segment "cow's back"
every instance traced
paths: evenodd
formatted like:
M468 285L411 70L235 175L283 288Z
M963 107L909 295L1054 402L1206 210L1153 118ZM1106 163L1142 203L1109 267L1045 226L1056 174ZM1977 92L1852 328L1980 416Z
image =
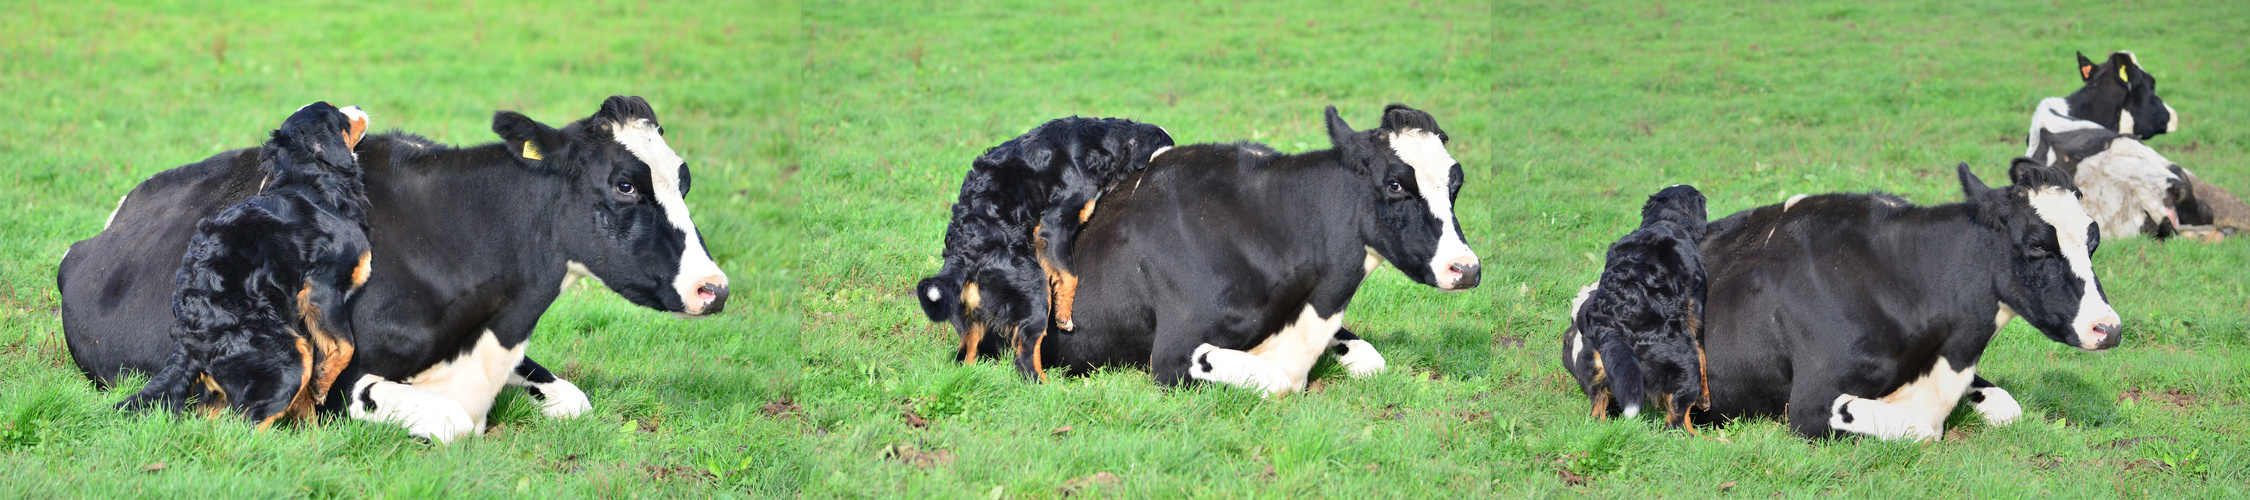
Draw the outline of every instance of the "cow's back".
M89 378L106 387L127 368L151 374L162 365L173 346L169 332L173 322L171 307L175 275L196 223L256 193L263 178L258 165L257 148L223 152L206 160L157 173L130 191L110 218L109 226L93 237L73 244L60 265L57 280L64 333L74 361Z

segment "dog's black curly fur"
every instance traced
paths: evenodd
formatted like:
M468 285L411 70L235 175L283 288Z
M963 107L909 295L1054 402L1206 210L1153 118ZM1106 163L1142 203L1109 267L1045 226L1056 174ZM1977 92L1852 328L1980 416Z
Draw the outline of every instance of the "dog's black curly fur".
M177 274L173 308L177 322L172 333L177 344L166 364L142 390L119 405L134 409L158 406L179 411L192 400L216 410L221 404L262 425L286 415L308 416L351 356L351 336L346 308L349 296L367 277L370 248L364 210L366 199L359 166L352 149L366 126L324 101L303 107L286 119L260 151L267 181L259 193L199 223Z
M1596 413L1602 412L1612 394L1621 406L1635 407L1651 389L1667 410L1667 427L1693 429L1686 412L1691 407L1709 405L1703 359L1700 322L1706 290L1706 274L1696 243L1703 233L1706 219L1705 199L1693 186L1677 185L1651 196L1644 206L1641 226L1609 247L1606 266L1596 287L1574 314L1572 329L1592 348L1579 357L1599 356L1595 363L1569 358L1571 351L1566 348L1566 363L1593 403Z
M955 359L967 363L979 356L997 356L1009 346L1017 349L1016 366L1028 379L1044 377L1036 354L1050 324L1070 329L1068 305L1075 284L1069 250L1092 204L1111 180L1146 167L1152 155L1174 143L1161 127L1122 119L1075 117L1053 120L990 149L976 159L965 178L946 233L940 272L917 283L915 294L932 322L950 321L963 338ZM1050 286L1056 293L1050 303Z

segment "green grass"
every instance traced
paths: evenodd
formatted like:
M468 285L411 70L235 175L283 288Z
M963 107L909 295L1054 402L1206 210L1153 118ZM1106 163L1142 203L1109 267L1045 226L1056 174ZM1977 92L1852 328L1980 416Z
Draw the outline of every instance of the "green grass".
M2250 480L2250 367L2249 243L2107 241L2095 263L2129 328L2123 348L2086 355L2016 324L2003 331L1978 371L2013 391L2031 416L2000 428L1959 412L1943 442L1804 441L1773 420L1746 421L1696 439L1641 421L1592 421L1557 358L1567 299L1599 272L1596 256L1631 227L1641 197L1674 182L1701 186L1719 215L1810 192L1884 190L1927 204L1959 199L1950 167L1965 160L1991 181L2018 152L2031 104L2073 90L2071 51L2136 50L2183 116L2183 130L2151 144L2222 187L2250 188L2250 5L2211 3L1706 3L1653 5L1423 1L1395 5L1324 2L839 2L744 4L479 2L474 5L354 3L11 3L0 29L0 291L0 490L27 497L214 496L453 496L1154 497L1715 496L2242 497ZM645 95L666 121L670 142L697 167L696 219L741 296L726 315L692 322L637 308L595 287L569 292L543 320L532 353L588 390L597 408L581 420L545 420L518 390L503 393L493 433L452 445L418 444L397 428L338 419L256 433L237 422L118 413L75 372L61 341L52 276L66 245L95 233L118 196L151 173L256 142L288 110L314 99L366 106L379 122L459 145L490 141L490 112L515 108L553 125L585 116L609 94ZM1139 370L1028 385L999 363L953 364L951 328L925 322L908 294L914 281L935 271L947 207L974 155L1047 119L1071 115L1128 117L1165 126L1182 142L1257 140L1291 152L1326 147L1319 110L1332 103L1362 129L1391 101L1435 114L1469 175L1457 213L1488 269L1483 288L1445 295L1380 269L1355 300L1348 324L1384 350L1392 370L1358 381L1323 363L1314 390L1270 400L1229 387L1158 388ZM786 397L802 409L776 417L761 408Z
M477 2L473 7L416 3L10 2L0 28L0 147L0 336L0 492L20 497L212 497L704 496L719 492L782 496L795 489L803 461L795 423L767 416L760 408L792 391L798 354L792 268L793 185L775 180L795 164L793 81L777 67L796 61L797 7L791 4ZM64 248L96 233L119 196L150 174L228 149L253 146L292 109L313 99L364 106L382 130L401 128L460 146L494 141L489 119L495 109L515 109L555 126L589 115L611 94L644 95L669 129L669 141L697 170L696 192L688 197L715 258L731 276L736 296L726 315L690 322L630 305L610 292L583 286L560 299L535 333L532 354L590 392L596 409L575 421L547 420L519 390L503 392L492 433L449 446L420 444L395 427L340 419L255 433L236 421L125 414L108 408L124 394L95 392L72 367L61 339L53 277Z

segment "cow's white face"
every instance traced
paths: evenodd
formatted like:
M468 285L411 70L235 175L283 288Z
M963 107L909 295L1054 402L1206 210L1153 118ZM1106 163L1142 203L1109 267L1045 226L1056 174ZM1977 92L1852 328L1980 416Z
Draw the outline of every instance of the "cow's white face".
M2091 253L2097 248L2100 236L2098 227L2086 212L2073 191L2055 187L2046 187L2028 192L2029 205L2049 230L2032 233L2025 256L2028 265L2019 265L2019 280L2029 287L2048 321L2034 320L2026 313L2026 319L2059 341L2087 350L2098 350L2116 346L2121 328L2119 314L2107 303L2091 264ZM2061 311L2069 311L2067 326L2052 322L2065 316ZM2039 274L2056 274L2067 269L2067 275L2049 276ZM2031 276L2022 275L2023 270L2035 273Z
M727 278L712 259L683 199L692 187L690 169L663 137L663 130L648 103L637 97L613 96L593 116L557 130L513 112L499 112L493 126L529 167L571 177L575 191L554 202L564 207L565 217L555 235L568 263L579 266L625 298L642 306L695 317L720 312L728 295Z
M1452 205L1462 181L1462 171L1437 134L1422 129L1407 129L1390 135L1388 141L1399 160L1410 167L1416 190L1430 217L1436 220L1438 235L1432 257L1425 263L1434 279L1433 285L1446 290L1460 290L1474 287L1477 282L1480 265L1479 259L1464 241Z
M664 141L657 126L648 119L612 125L613 139L648 167L650 185L647 193L672 229L678 231L683 241L682 249L677 258L677 271L670 283L683 304L682 314L699 315L717 311L712 306L727 286L727 278L708 254L683 198L688 191L688 170L684 162Z

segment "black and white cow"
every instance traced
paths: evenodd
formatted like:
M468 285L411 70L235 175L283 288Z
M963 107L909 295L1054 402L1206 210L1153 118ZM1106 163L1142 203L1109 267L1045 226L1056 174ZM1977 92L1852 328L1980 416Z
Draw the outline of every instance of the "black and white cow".
M414 435L448 442L481 431L494 398L505 385L525 385L549 416L572 417L591 408L582 391L524 356L536 322L562 290L556 285L580 269L636 304L691 317L718 313L728 294L726 276L710 258L683 200L691 185L686 163L666 144L654 111L639 97L610 97L593 116L556 129L514 112L496 112L492 128L504 141L457 149L402 132L368 136L356 147L365 178L373 273L350 303L356 353L322 411L344 410L354 418L403 424ZM232 151L154 175L124 197L100 235L74 244L66 254L57 279L66 339L79 369L101 386L113 383L127 370L153 374L173 347L169 337L171 282L195 222L256 192L259 182L257 149Z
M1701 246L1710 279L1705 321L1712 415L1723 417L1785 415L1792 430L1814 438L1849 433L1892 439L1933 439L1941 435L1945 418L1965 396L1988 421L2007 424L2022 413L2008 393L1976 376L1977 363L1998 328L2018 316L2055 341L2090 351L2112 348L2120 341L2121 319L2107 301L2090 262L2102 235L2082 207L2066 173L2019 157L2009 171L2013 185L1990 189L1963 164L1958 172L1965 202L1920 207L1886 194L1825 194L1747 210L1712 223Z
M2141 67L2136 55L2128 51L2117 51L2101 64L2096 64L2081 53L2077 54L2078 70L2085 86L2064 98L2049 98L2055 103L2041 102L2040 109L2059 106L2064 116L2092 122L2103 128L2144 140L2178 130L2178 114L2156 94L2156 79Z
M1304 389L1311 366L1332 346L1352 377L1380 373L1386 363L1371 345L1343 329L1344 312L1364 278L1387 259L1414 281L1445 290L1464 290L1478 285L1481 267L1454 218L1452 204L1463 183L1462 169L1445 148L1446 135L1429 114L1395 103L1384 110L1381 128L1354 132L1330 106L1325 115L1333 148L1288 156L1259 144L1206 144L1177 147L1158 154L1144 170L1119 178L1103 196L1073 249L1080 280L1075 329L1050 336L1053 347L1042 350L1045 366L1065 366L1075 375L1106 366L1148 366L1160 384L1175 385L1197 380L1255 388L1271 395Z
M2118 238L2146 234L2161 238L2173 237L2184 225L2210 225L2209 207L2197 201L2191 181L2177 166L2139 141L2178 130L2178 114L2157 95L2156 79L2144 70L2134 53L2119 50L2099 65L2078 53L2078 71L2085 85L2068 96L2043 99L2035 108L2027 135L2026 157L2070 171L2084 194L2088 212L2101 224L2107 237ZM2069 140L2059 151L2049 138Z

